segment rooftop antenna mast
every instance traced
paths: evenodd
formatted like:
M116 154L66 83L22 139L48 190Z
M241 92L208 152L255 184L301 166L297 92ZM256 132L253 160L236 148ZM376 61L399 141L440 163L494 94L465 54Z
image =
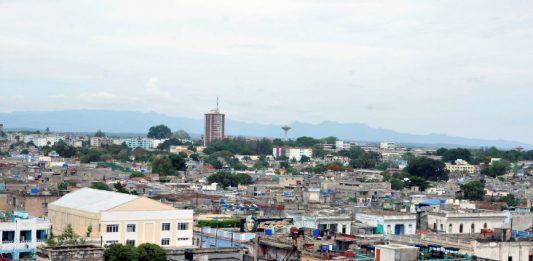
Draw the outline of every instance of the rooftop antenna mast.
M219 97L217 96L216 110L218 113L219 111Z

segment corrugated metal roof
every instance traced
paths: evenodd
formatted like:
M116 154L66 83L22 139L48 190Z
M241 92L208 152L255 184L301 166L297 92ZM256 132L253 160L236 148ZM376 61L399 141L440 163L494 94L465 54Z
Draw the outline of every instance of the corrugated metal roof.
M67 194L50 204L52 205L76 209L89 212L97 213L101 211L110 209L122 204L129 202L140 197L128 194L107 191L88 188L83 188Z

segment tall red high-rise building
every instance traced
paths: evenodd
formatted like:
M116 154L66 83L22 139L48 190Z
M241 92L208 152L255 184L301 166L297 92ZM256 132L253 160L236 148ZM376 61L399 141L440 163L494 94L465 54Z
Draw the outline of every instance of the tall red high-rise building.
M207 146L211 142L215 140L220 140L224 139L225 135L225 114L220 113L218 106L218 97L217 99L217 108L205 114L205 118L204 141L204 146Z

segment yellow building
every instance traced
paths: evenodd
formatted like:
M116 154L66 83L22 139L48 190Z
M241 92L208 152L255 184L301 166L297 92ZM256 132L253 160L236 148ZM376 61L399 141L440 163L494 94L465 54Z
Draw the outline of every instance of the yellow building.
M469 163L463 160L459 159L454 162L457 164L452 164L448 163L444 164L447 166L445 168L451 173L468 173L472 174L476 172L477 171L477 167L474 165L467 164Z
M144 243L153 243L165 247L192 246L193 230L193 210L180 210L145 197L88 188L81 188L62 197L48 206L48 215L52 224L54 234L59 235L69 223L77 235L85 236L89 226L93 227L90 238L102 240L104 244L118 243L136 245Z

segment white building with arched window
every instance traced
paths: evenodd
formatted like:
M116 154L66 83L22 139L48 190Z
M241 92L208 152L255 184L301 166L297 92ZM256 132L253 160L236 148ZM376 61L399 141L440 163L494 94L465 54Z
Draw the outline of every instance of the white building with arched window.
M441 211L428 213L428 222L427 226L428 228L441 233L452 234L480 233L482 229L490 229L501 228L505 226L506 216L504 212L481 210L446 211L442 210Z

